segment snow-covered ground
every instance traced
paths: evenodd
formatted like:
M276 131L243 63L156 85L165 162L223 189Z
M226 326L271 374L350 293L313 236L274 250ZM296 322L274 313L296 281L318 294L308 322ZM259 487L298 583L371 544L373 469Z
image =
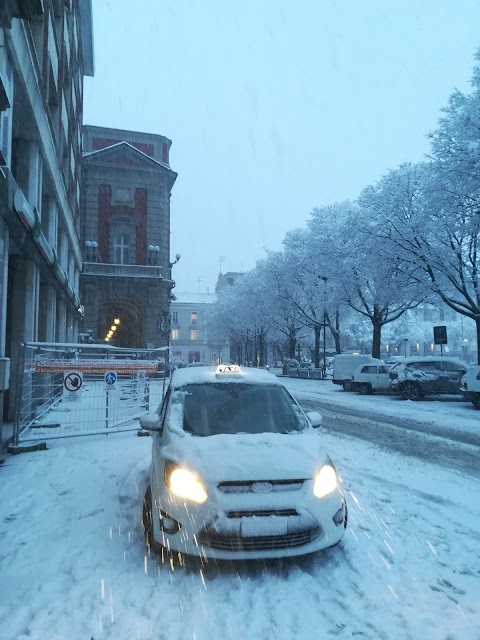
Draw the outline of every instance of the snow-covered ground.
M341 386L335 385L329 380L320 381L289 378L281 378L283 383L297 398L300 402L305 399L318 401L326 408L343 409L372 416L384 416L422 422L440 427L479 434L480 430L480 412L474 408L470 402L463 400L461 396L427 396L427 399L420 401L403 400L400 396L389 394L378 394L363 396L355 392L345 392Z
M141 528L141 505L149 467L150 439L126 433L51 441L48 451L8 457L0 472L0 638L7 640L57 639L236 639L269 640L337 637L343 639L479 640L480 636L480 520L477 479L380 449L369 443L323 432L321 436L343 480L350 511L349 529L341 546L311 557L276 563L228 566L209 564L202 572L163 565L146 555ZM467 403L432 403L437 411L431 412L427 403L407 403L391 398L363 397L338 391L332 384L311 381L285 380L298 397L325 395L324 402L381 411L406 412L417 420L436 421L447 426L461 418L461 429L474 429L480 418Z

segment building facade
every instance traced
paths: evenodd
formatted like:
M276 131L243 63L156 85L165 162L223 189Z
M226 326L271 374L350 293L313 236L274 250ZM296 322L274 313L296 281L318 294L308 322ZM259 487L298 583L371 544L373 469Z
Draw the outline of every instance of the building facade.
M85 125L83 142L81 239L84 259L81 280L81 290L85 308L82 330L90 333L95 342L107 341L117 346L140 348L156 348L168 344L169 293L174 285L171 275L170 250L170 203L171 191L177 176L168 163L171 141L164 136ZM120 320L117 330L110 339L107 334L115 318Z
M21 341L74 342L83 310L79 292L79 281L82 257L79 239L80 217L80 179L84 75L94 75L91 0L3 0L0 4L0 358L10 359L10 386L5 376L0 376L0 393L5 415L12 420L15 407L15 380L18 346Z
M208 334L207 317L208 311L216 299L216 295L208 293L189 293L175 292L175 300L170 304L171 318L170 349L172 358L176 361L182 361L185 365L194 362L202 362L207 365L216 364L230 361L230 348L228 342L217 340Z
M242 272L226 272L225 274L219 273L219 274L215 288L215 293L219 293L223 289L228 286L232 286L238 278L245 274Z

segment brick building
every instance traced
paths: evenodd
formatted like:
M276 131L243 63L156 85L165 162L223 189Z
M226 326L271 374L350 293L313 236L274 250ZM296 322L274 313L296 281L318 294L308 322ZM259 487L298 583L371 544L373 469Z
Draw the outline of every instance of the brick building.
M84 126L83 150L81 236L84 260L81 281L81 290L85 308L83 331L91 331L95 341L104 341L115 317L121 320L111 342L119 346L152 348L167 345L169 298L172 286L170 256L170 196L177 174L168 166L171 141L163 136L94 126Z

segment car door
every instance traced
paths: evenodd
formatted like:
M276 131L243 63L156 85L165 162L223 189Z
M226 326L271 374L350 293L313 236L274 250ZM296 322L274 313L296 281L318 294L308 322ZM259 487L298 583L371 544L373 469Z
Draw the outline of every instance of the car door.
M460 380L467 370L459 364L452 362L445 361L441 363L442 373L441 379L442 393L459 393Z
M378 390L383 391L389 389L390 384L390 380L389 375L390 367L381 365L378 368L378 372L376 376L376 381L374 389Z

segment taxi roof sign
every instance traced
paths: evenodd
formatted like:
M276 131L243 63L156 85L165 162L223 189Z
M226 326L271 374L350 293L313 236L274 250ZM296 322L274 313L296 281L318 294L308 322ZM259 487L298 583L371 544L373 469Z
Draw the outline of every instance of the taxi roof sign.
M239 365L229 364L221 364L217 366L216 375L216 376L233 374L234 375L239 375L242 373L241 369Z

